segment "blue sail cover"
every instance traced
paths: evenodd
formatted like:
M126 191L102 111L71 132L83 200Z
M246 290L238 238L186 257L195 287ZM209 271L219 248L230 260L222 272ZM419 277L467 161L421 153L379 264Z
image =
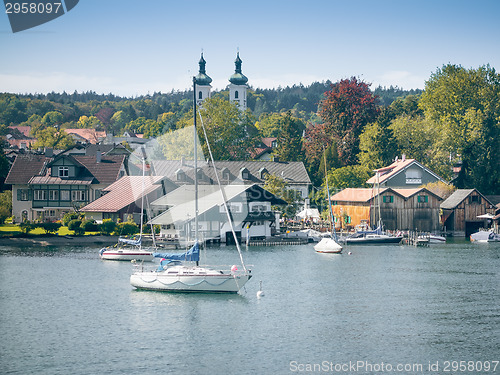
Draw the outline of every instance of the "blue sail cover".
M190 261L199 261L199 245L200 244L196 243L188 251L180 253L153 253L154 257L164 258L169 260Z
M142 237L139 237L137 240L124 238L119 238L119 242L126 243L124 244L134 245L138 246L141 245L142 239Z

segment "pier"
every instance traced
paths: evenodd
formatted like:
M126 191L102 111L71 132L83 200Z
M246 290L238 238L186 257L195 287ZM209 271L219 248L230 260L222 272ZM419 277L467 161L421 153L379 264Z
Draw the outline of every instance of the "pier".
M407 237L402 240L402 244L418 247L428 247L430 244L430 238L429 234L420 233L416 232L409 232Z

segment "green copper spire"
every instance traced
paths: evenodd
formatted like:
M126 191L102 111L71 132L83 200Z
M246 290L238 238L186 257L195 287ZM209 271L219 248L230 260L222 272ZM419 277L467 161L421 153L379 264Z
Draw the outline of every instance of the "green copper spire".
M242 62L242 61L239 56L239 52L238 51L237 56L235 62L235 73L229 77L229 81L234 84L237 85L244 85L248 82L248 78L244 75L243 76L241 68Z
M203 53L201 53L201 57L199 63L199 71L198 76L197 74L195 78L196 80L196 84L199 85L205 86L209 85L212 81L212 79L206 74L205 65L206 67L206 62L203 57Z

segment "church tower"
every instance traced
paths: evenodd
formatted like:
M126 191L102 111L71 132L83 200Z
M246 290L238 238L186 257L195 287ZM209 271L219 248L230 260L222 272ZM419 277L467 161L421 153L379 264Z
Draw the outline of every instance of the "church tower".
M199 62L199 73L195 76L196 82L196 91L197 89L196 97L197 105L201 105L201 104L206 98L210 98L211 94L210 89L211 91L211 85L212 79L207 75L205 70L206 62L203 57L203 52Z
M229 97L231 102L236 102L239 106L242 111L246 110L247 106L247 84L248 78L243 74L241 69L242 61L239 56L239 51L235 61L235 73L229 77L230 84L229 87Z

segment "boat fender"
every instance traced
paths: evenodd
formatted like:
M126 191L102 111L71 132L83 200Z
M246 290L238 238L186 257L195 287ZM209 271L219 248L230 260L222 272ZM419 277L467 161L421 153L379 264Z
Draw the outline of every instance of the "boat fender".
M257 293L257 298L260 298L264 296L265 295L263 290L262 289L262 281L260 281L260 288L258 292Z

